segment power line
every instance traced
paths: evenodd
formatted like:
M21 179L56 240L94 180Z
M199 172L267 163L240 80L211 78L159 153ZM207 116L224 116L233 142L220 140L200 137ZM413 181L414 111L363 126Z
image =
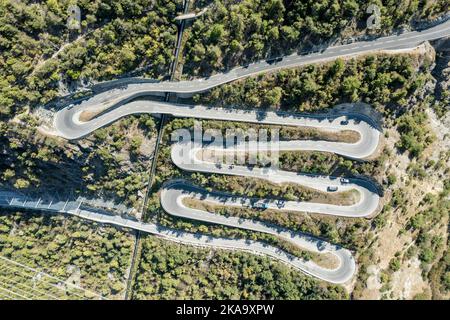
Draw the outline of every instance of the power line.
M24 284L27 282L20 282L17 280L12 279L14 278L9 278L3 275L0 275L0 278L2 278L6 280L6 281L15 282L13 283L17 286L24 286L30 289L30 290L38 292L40 294L45 296L46 295L55 299L60 299L60 297L55 296L49 292L51 292L49 289L48 292L43 292L35 288L34 285L32 287L28 285ZM20 273L20 271L16 271L18 272L14 274L14 273L8 275L14 276L17 276L17 273ZM41 284L45 285L46 284L52 286L52 284L50 283L46 283L42 281ZM60 288L60 292L62 289L63 288ZM29 275L24 274L27 276Z
M0 290L6 291L23 299L27 300L31 300L31 299L21 295L1 286L0 285Z
M98 297L101 299L105 299L99 294L68 282L36 269L30 267L18 262L9 259L4 257L0 256L0 262L4 261L3 264L0 264L3 268L0 271L6 268L11 272L30 278L34 279L35 275L42 275L44 280L38 280L40 284L44 286L48 286L53 287L48 289L48 292L57 293L52 290L56 289L60 292L65 292L65 296L73 295L79 298L85 299L86 296L76 292L77 290L81 291L85 293L89 293L96 297ZM26 286L32 290L39 291L23 283L20 284ZM49 293L47 294L57 299L61 299ZM30 271L32 274L25 272L25 270ZM50 280L57 283L52 283ZM68 290L73 289L74 291ZM15 282L14 280L11 281Z

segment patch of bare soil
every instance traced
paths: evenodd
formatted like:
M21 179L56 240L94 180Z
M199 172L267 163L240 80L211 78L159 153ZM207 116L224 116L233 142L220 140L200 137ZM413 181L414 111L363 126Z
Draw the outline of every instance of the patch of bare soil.
M420 262L418 258L414 256L414 258L403 263L402 268L398 271L393 273L391 277L391 282L392 292L393 296L397 299L411 299L420 294L429 290L429 286L427 282L422 278L422 271L420 267Z
M435 112L431 109L427 109L426 112L430 120L430 125L436 135L437 139L435 143L438 149L443 150L450 150L450 112L447 112L445 116L440 119L436 116ZM433 160L438 160L437 155L439 154L434 154Z
M82 122L87 122L91 120L101 112L100 110L93 111L87 110L85 110L80 113L79 120Z
M312 260L313 261L318 265L324 268L329 269L334 269L338 267L339 266L339 262L338 258L333 255L329 253L325 253L327 254L317 254L313 255Z
M425 177L419 178L412 175L409 171L409 166L417 164L419 160L411 160L406 153L400 154L394 145L401 138L395 128L387 129L387 137L385 141L385 146L388 150L392 150L391 155L384 165L385 172L396 177L396 182L386 192L386 202L390 202L390 196L396 191L401 192L403 200L401 204L393 207L386 214L386 225L376 233L376 240L373 246L374 251L372 263L367 269L368 277L360 299L378 299L382 297L393 299L412 299L417 296L424 298L431 298L431 289L428 279L423 277L423 273L417 253L406 259L405 254L414 243L415 232L407 229L408 223L413 216L422 210L421 201L426 194L438 195L442 190L443 186L442 172L434 168L427 168ZM429 128L437 135L438 139L424 151L422 161L437 160L442 159L442 152L448 151L448 141L445 141L449 131L434 116L430 114ZM433 231L433 235L441 235L445 240L447 237L446 222L443 227L439 224ZM399 269L394 272L390 271L390 263L395 257L399 257L400 263ZM383 285L381 278L381 272L390 272L387 289ZM435 253L438 257L443 253ZM432 113L429 109L426 113Z
M400 251L405 248L410 244L412 240L410 235L405 234L401 234L400 231L404 226L402 222L397 220L394 216L392 218L381 232L377 234L378 238L375 256L376 258L377 266L382 269L387 269L391 260L399 250Z
M320 140L324 141L337 142L354 143L358 142L362 138L358 132L351 130L323 130L307 127L281 127L273 126L273 128L280 130L280 138L283 140Z
M80 268L74 265L69 265L67 268L67 270L70 275L67 279L66 282L77 286L81 286L81 272Z
M375 265L370 265L367 269L368 277L366 285L365 296L366 299L376 300L380 299L381 295L380 294L380 289L382 288L382 284L380 278L380 268Z

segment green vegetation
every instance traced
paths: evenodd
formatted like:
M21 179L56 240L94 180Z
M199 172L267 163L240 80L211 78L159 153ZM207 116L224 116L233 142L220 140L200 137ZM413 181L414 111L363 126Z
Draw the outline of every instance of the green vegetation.
M176 36L176 27L172 21L183 4L181 0L136 1L120 0L82 0L75 2L81 9L81 30L69 30L66 26L70 1L54 1L6 0L0 2L0 149L5 156L0 161L0 181L16 188L30 190L71 186L74 191L93 196L101 195L135 207L139 207L138 191L142 190L148 178L147 169L153 148L149 141L155 132L154 120L149 116L129 117L110 127L96 131L93 135L76 143L68 143L41 133L37 129L39 118L32 113L38 106L50 102L55 98L77 90L94 81L107 80L129 72L154 78L161 78L167 75Z
M438 284L440 283L441 285L442 291L446 293L450 292L450 251L447 249L440 263L442 272L441 271L440 276L438 280ZM447 242L447 246L448 248L448 244Z
M71 217L39 214L3 212L0 216L0 255L33 268L38 268L58 278L75 280L82 287L98 293L108 298L121 298L124 293L127 269L130 262L133 243L131 234L127 231L105 226Z
M427 272L435 260L438 255L438 252L441 252L445 244L444 240L437 232L436 228L445 226L444 221L447 221L449 217L450 207L450 201L444 196L445 192L436 196L428 194L424 197L421 204L424 209L417 213L410 219L408 227L414 231L415 237L415 243L419 250L419 259L421 260L423 269Z
M283 88L279 104L272 107L298 111L319 111L338 103L353 101L353 93L363 101L371 104L386 117L386 127L398 129L400 136L396 145L401 151L409 149L412 160L407 167L408 176L399 178L393 169L396 153L391 147L385 147L377 159L361 163L351 161L335 155L316 152L282 152L280 160L281 169L330 175L356 176L363 175L372 177L393 194L378 217L371 221L360 219L353 220L315 215L282 214L265 211L260 213L248 212L236 212L227 209L219 213L235 215L250 215L295 230L306 232L343 245L356 251L360 270L353 297L362 297L368 277L367 267L376 262L378 240L377 235L389 225L393 215L403 215L417 204L402 187L397 186L407 178L406 186L413 185L417 179L428 178L423 172L447 173L445 155L437 161L426 161L424 155L435 140L423 111L430 106L429 101L421 99L422 87L430 78L428 68L430 61L422 55L387 56L379 55L366 57L291 70L284 70L273 74L248 79L217 88L208 93L196 97L196 101L225 107L232 105L264 108L264 95L276 87ZM238 195L251 193L268 197L279 196L289 198L288 189L280 193L269 185L259 188L260 184L248 179L197 173L193 174L182 172L173 166L169 158L170 145L165 137L158 163L156 192L163 181L181 177L193 181L198 185L211 190L231 191ZM391 275L401 269L405 261L415 256L422 260L424 270L428 270L440 257L432 252L443 249L443 239L436 223L428 225L436 235L425 239L417 238L422 247L416 251L400 252L389 261L389 269L382 271L382 292L392 295ZM256 234L246 235L245 231L226 228L218 229L214 226L171 218L160 210L157 194L150 200L149 215L166 225L190 231L211 234L216 236L245 237L267 241L273 241ZM180 128L192 128L193 120L174 119L165 126L166 137L173 130ZM218 128L223 130L231 125L242 129L252 127L248 124L222 123L203 121L203 128ZM300 91L307 87L303 79L313 79L319 87L308 94ZM410 147L402 144L408 140L419 152L412 152ZM296 136L291 132L285 133L284 137ZM443 207L441 211L446 212L447 208ZM411 99L418 99L412 104Z
M172 243L150 236L143 239L142 257L140 261L137 277L133 287L133 299L344 299L348 298L344 291L341 287L322 284L315 280L270 259L240 252L230 252L219 250L198 249L193 247Z
M218 87L204 94L196 96L196 101L225 107L235 105L250 108L272 108L301 112L322 111L333 106L338 103L361 101L370 104L386 114L399 112L399 108L407 105L407 97L411 96L425 81L427 72L424 67L416 67L423 64L424 57L417 58L412 55L397 55L393 56L373 55L347 61L339 60L321 65L313 65L296 69L282 70L272 74L267 74L246 79ZM265 95L277 87L282 88L279 103L268 103Z
M379 5L381 12L381 29L377 33L384 33L414 20L429 19L446 12L448 8L447 0L428 1L424 0L416 1L381 1L369 2L361 0L322 0L318 1L310 0L299 1L277 0L246 0L237 2L230 0L216 0L212 9L201 18L196 20L189 31L190 36L186 44L186 62L185 69L189 75L202 74L208 74L216 70L224 69L269 57L275 57L298 49L307 51L312 45L323 43L335 36L345 33L346 38L351 34L359 34L365 30L366 22L370 15L366 13L367 7L373 3ZM280 89L276 88L268 95L269 99L276 99ZM350 87L357 84L357 79L349 78L346 84Z
M435 140L435 136L430 132L427 126L427 117L423 109L424 108L415 108L411 113L405 114L398 118L397 121L398 130L401 135L400 141L397 143L397 147L402 150L408 150L412 157L419 157L426 148Z
M210 234L215 236L236 237L262 240L282 247L294 254L298 254L293 248L271 236L239 229L207 224L197 221L175 218L165 213L160 206L158 191L164 182L176 178L183 178L191 181L196 185L209 190L216 190L231 193L240 196L251 196L265 198L293 200L298 199L306 201L319 196L313 192L292 186L280 186L257 180L223 175L186 172L178 169L172 162L170 156L171 143L169 139L172 131L181 128L193 128L194 119L174 119L165 125L163 139L158 159L153 196L149 199L148 216L151 220L173 228L182 229L191 232L198 232ZM257 214L253 212L252 217L256 216L260 220L274 223L283 227L298 231L305 232L328 239L333 242L344 244L348 247L354 249L363 247L370 239L371 235L368 231L369 223L363 219L347 219L314 215L291 214L279 212L272 214L268 211ZM216 129L223 130L234 125L232 122L202 121L202 128L207 129ZM333 161L340 162L339 157L327 154L323 156L330 162L329 168L335 165ZM249 216L250 212L236 212L226 209L224 214ZM305 165L314 168L322 163L309 159ZM365 164L359 165L355 164L355 170L369 170L370 166ZM255 127L249 124L236 123L237 127L241 129ZM284 163L282 158L281 167L290 171L289 163ZM299 255L308 259L313 258L309 253L304 252ZM353 162L349 161L351 167ZM318 172L325 174L329 172Z
M68 93L79 93L88 84L125 75L140 75L160 79L166 77L177 35L173 19L181 9L182 0L81 0L77 2L82 11L82 31L68 31L66 25L68 1L5 0L0 2L0 177L2 184L27 191L57 190L71 186L77 194L113 199L135 208L140 207L141 193L145 189L156 130L155 122L150 116L128 117L95 132L87 138L71 143L47 136L37 130L36 108ZM371 176L387 190L387 201L381 214L373 220L336 218L316 215L226 210L220 213L253 217L295 230L309 233L355 250L359 268L358 280L352 297L359 298L368 277L367 266L377 263L378 233L390 227L394 220L406 226L398 233L411 235L414 245L387 258L388 269L381 271L382 292L389 293L393 273L400 271L405 261L417 256L434 292L448 293L450 285L447 227L448 222L450 182L445 181L443 193L413 197L409 191L415 184L426 181L429 173L437 181L448 177L448 152L437 159L426 158L434 139L424 112L432 103L440 116L444 115L448 101L448 84L442 85L434 98L422 99L424 90L430 79L428 57L417 55L376 55L281 71L228 84L194 97L194 101L222 107L269 108L300 112L323 111L338 103L362 101L372 105L385 116L385 128L398 129L399 137L385 148L376 160L359 163L331 154L315 152L282 152L280 169L340 176ZM251 61L305 49L339 35L359 34L365 26L367 1L351 0L339 1L226 0L215 2L214 8L188 28L184 71L190 76L203 75ZM348 298L342 287L328 286L270 259L246 253L201 249L170 243L151 236L144 236L132 294L134 299L155 298L169 299L178 298L315 299ZM5 212L0 215L0 255L43 270L61 278L79 279L81 285L110 298L123 297L133 243L129 232L67 217ZM160 207L158 191L162 183L172 178L185 178L204 188L262 197L309 200L316 195L300 188L281 187L241 178L179 171L170 161L168 135L175 128L192 127L193 120L175 119L166 124L164 139L157 164L156 183L153 187L148 206L149 219L177 229L213 235L267 241L306 259L315 259L310 253L294 249L274 236L170 217ZM382 33L414 20L434 18L448 9L447 0L377 1L382 10ZM285 139L325 138L330 141L356 138L350 135L334 136L313 131L281 127L280 136ZM252 127L247 124L205 120L203 128ZM404 169L391 159L397 159L393 145L401 151L409 151L410 161Z
M73 191L89 196L100 196L119 201L125 201L129 206L140 207L138 191L143 190L144 186L148 179L148 174L147 170L153 150L153 144L149 141L156 133L154 120L148 115L127 117L106 128L100 129L87 138L74 143L69 143L60 139L43 135L37 130L36 121L33 116L25 115L19 117L19 123L5 122L0 122L0 152L5 155L0 162L0 181L4 184L17 188L34 191L38 188L44 192L55 189L62 193ZM145 140L145 148L137 143ZM70 186L73 190L68 190L65 186Z
M446 44L448 48L449 43L450 44L449 40L447 40L442 47L443 51L437 50L436 55L436 66L432 72L434 77L440 81L436 85L435 92L431 97L434 101L433 107L435 111L439 117L443 117L448 112L450 104L450 54L445 45Z
M141 74L154 78L158 78L166 74L171 61L176 35L176 27L172 22L182 4L182 0L160 0L151 2L144 0L81 0L76 2L82 13L82 30L70 32L66 26L70 1L59 1L51 0L38 2L29 0L11 1L13 0L0 1L0 117L10 117L18 113L23 106L45 104L62 93L66 87L71 88L93 81L109 79L137 69Z

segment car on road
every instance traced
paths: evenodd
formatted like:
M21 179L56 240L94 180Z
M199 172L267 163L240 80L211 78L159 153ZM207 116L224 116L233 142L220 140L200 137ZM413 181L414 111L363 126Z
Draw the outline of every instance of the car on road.
M328 192L336 192L338 189L338 187L336 186L328 186L327 189Z
M256 201L258 202L253 203L252 207L256 209L262 209L264 210L269 208L268 204L261 201Z
M283 57L278 57L274 58L270 58L265 61L269 64L270 64L279 62L283 60Z
M280 208L284 208L285 206L285 201L283 200L278 200L277 203L277 207Z
M264 168L262 170L264 174L268 175L272 175L274 172L274 170L272 168L268 167Z

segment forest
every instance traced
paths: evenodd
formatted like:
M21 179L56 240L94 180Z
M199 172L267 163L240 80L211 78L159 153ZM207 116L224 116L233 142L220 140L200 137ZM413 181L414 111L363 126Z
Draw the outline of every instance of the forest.
M430 20L448 11L448 0L429 1L425 0L380 0L368 2L363 0L322 0L318 1L310 0L301 1L283 0L245 0L241 1L225 0L216 0L212 9L193 23L186 45L186 62L184 69L188 76L195 75L207 75L215 71L227 69L237 65L243 65L263 59L288 54L293 52L310 50L313 46L325 44L336 39L340 36L345 37L364 35L366 30L366 22L371 14L365 12L370 3L380 7L380 29L367 30L367 34L380 35L414 22Z
M70 185L76 195L102 196L139 209L147 186L159 120L147 115L127 117L78 141L69 143L38 130L39 118L34 112L45 105L53 106L60 97L82 97L93 83L128 76L143 76L160 80L167 79L178 30L173 20L182 10L182 0L78 0L82 15L81 30L66 29L69 1L0 0L0 181L2 185L23 191L60 190ZM374 107L384 118L384 144L377 159L357 162L336 155L313 152L281 153L282 170L352 177L372 177L383 190L386 200L379 215L372 220L300 215L223 211L219 214L258 215L254 218L321 237L355 251L359 267L353 298L363 298L371 264L381 265L379 252L386 232L392 230L394 239L406 239L409 246L384 254L390 261L380 272L382 298L390 298L396 274L414 258L418 259L422 278L430 282L434 292L417 297L430 297L450 290L450 257L447 240L441 231L448 225L449 195L449 151L433 154L437 139L430 128L429 108L435 98L428 88L432 79L430 69L434 62L429 54L384 55L380 54L281 71L220 86L186 101L222 107L236 106L264 110L284 110L298 112L323 112L342 102L365 102ZM411 23L415 25L431 20L448 10L448 0L376 0L381 9L381 30L365 31L367 1L357 0L292 1L288 0L213 1L213 9L187 27L183 62L185 79L205 75L253 61L304 50L342 37L382 35ZM152 236L142 236L142 251L138 258L132 293L132 299L162 298L236 299L350 299L342 287L330 286L306 276L270 259L245 253L201 249L170 243ZM130 231L99 225L64 216L45 216L28 212L1 212L0 217L0 254L64 278L73 276L68 266L79 267L81 284L110 298L123 298L134 239ZM158 191L164 181L177 177L182 177L210 190L233 191L239 195L248 192L259 197L310 199L313 195L306 190L277 186L223 176L181 172L170 161L168 135L173 129L193 126L190 119L170 119L164 127L163 142L157 160L157 170L144 219L179 229L213 235L257 239L291 250L276 237L169 217L160 207ZM434 106L439 116L445 116L448 100L448 85L443 85ZM317 136L317 132L295 132L282 127L284 138ZM250 127L242 124L204 121L204 127ZM293 253L307 259L315 259L308 253L300 250ZM434 179L436 188L443 187L439 192L429 186L429 179ZM208 0L194 3L199 8L212 2Z
M435 142L426 111L430 106L430 100L420 98L423 94L423 83L429 79L430 58L426 55L413 55L391 56L376 55L289 70L243 80L239 84L233 83L196 97L195 101L220 106L239 105L249 108L268 108L263 104L246 102L262 101L265 94L275 87L283 88L281 102L270 109L277 109L315 112L330 108L335 104L352 101L353 92L378 110L384 117L386 131L383 138L390 139L394 131L398 136L392 146L383 148L376 159L358 163L335 155L313 152L281 153L280 165L283 170L352 177L369 177L379 183L383 190L387 201L379 215L372 220L334 218L317 215L273 214L269 212L239 212L220 208L216 213L220 214L246 216L250 215L254 218L318 236L356 251L361 270L353 296L358 299L363 294L368 275L366 268L377 261L376 245L379 241L378 234L384 232L395 215L402 221L401 236L412 237L413 245L395 253L387 269L382 271L382 296L386 298L392 293L392 277L407 260L418 256L424 277L431 279L430 268L438 262L444 249L441 234L434 228L435 236L423 237L420 228L431 232L431 226L443 225L448 217L445 213L448 204L444 194L435 195L415 194L414 198L425 199L417 204L411 198L417 187L431 175L444 179L450 170L445 164L450 154L441 151L438 161L429 161L430 148ZM236 230L170 217L160 209L158 191L162 183L172 178L184 178L209 190L217 190L242 195L251 191L254 196L266 198L290 197L291 190L275 188L269 184L234 177L182 172L173 165L169 159L170 146L169 137L171 131L180 128L193 128L193 119L172 119L165 127L165 136L158 160L156 182L153 195L149 202L148 215L150 219L171 227L220 236L256 238L265 241L274 241L255 233L247 234L242 230ZM248 129L254 125L214 121L202 121L202 127L222 130L235 126L240 129ZM303 92L296 93L305 87L297 84L304 79L317 83L321 90L311 90L309 96ZM400 155L405 155L409 164L400 177L393 164ZM435 222L414 228L410 221L427 221L431 219ZM350 90L344 90L349 78L359 84ZM438 277L446 278L445 259ZM285 139L293 134L285 129ZM293 80L291 87L286 84Z
M79 286L92 290L106 298L122 298L124 293L127 271L130 262L133 242L132 234L128 231L99 225L72 217L45 215L40 213L6 212L0 212L0 255L31 267L39 269L61 279L76 278ZM16 280L20 281L20 275L16 275Z
M156 79L165 76L172 59L177 30L172 20L183 5L181 0L160 0L156 1L136 0L81 0L77 2L82 14L81 30L70 30L65 26L69 16L68 8L72 1L62 1L50 0L39 2L29 0L13 1L0 1L0 119L10 118L26 107L32 107L50 102L57 97L68 94L96 81L107 80L132 72Z
M348 297L342 287L324 284L293 270L282 264L265 257L261 257L244 253L194 248L172 243L153 237L146 237L143 241L142 255L139 263L138 272L133 288L133 299L264 299L302 299L306 300L319 299L347 299Z

